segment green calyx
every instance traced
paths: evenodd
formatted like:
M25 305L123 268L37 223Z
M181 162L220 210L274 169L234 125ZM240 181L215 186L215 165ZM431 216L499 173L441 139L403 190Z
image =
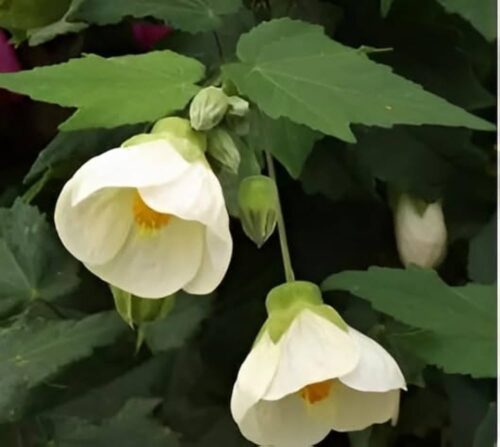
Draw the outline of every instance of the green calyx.
M347 325L338 313L333 307L324 304L320 290L318 286L312 283L304 281L294 281L276 287L269 292L266 301L266 307L268 314L268 318L257 338L258 341L263 333L267 332L274 343L277 343L281 337L288 329L297 316L306 309L336 325L342 330L347 331Z
M169 117L158 121L152 128L151 133L136 135L125 141L122 145L124 148L159 140L163 140L171 144L176 151L188 162L202 161L206 162L204 154L207 146L207 139L205 134L196 131L192 129L188 120L177 117Z
M127 324L133 328L134 326L164 318L168 315L173 308L175 303L175 295L173 295L158 299L149 299L138 297L118 288L114 286L110 286L114 300L116 310Z
M278 214L278 192L274 180L269 177L262 175L256 175L248 177L241 181L238 192L238 203L240 219L245 234L260 248L269 238L273 233L276 227Z

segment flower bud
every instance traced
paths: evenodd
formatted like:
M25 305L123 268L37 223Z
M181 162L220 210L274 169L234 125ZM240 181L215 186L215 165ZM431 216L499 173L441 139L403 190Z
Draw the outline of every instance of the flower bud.
M228 115L243 117L247 115L249 111L249 102L237 96L230 96L228 99L229 106L227 111Z
M153 299L141 298L114 286L110 286L114 300L116 309L122 318L129 326L133 327L140 324L157 320L166 317L173 307L175 302L175 295L173 295L158 299Z
M244 232L260 248L272 234L276 226L278 211L278 193L275 182L271 178L261 175L244 178L240 185L238 195L238 201L241 221Z
M209 155L232 173L237 175L241 159L238 149L233 139L229 133L223 129L217 128L210 131L208 135L208 151Z
M413 264L426 268L432 268L438 266L443 260L446 254L447 233L441 204L437 202L429 204L405 194L401 194L396 200L394 215L395 234L399 255L402 263L406 266Z
M193 99L190 106L190 116L191 126L196 130L203 131L212 129L220 123L224 117L229 107L229 99L222 89L211 86L200 91Z

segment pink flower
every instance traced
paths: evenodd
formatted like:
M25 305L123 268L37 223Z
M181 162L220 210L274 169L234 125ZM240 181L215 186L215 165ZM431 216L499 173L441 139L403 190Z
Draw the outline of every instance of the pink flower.
M0 72L13 72L20 71L21 67L14 49L9 42L8 38L4 32L0 29Z
M158 41L167 36L174 30L166 25L154 24L143 22L132 24L132 31L134 39L136 43L141 50L147 51L152 49Z
M10 43L8 38L4 31L0 30L0 73L16 72L21 70L21 66L14 49ZM16 102L20 100L21 96L14 94L0 88L0 101L12 102Z

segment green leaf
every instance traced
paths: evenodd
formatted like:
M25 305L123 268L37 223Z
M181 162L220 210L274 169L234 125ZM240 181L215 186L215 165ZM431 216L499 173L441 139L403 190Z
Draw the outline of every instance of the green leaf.
M448 416L448 406L445 397L435 392L428 388L421 388L414 391L403 399L397 427L397 431L402 434L413 435L423 438L430 432L441 427L446 423Z
M429 364L437 366L450 374L469 374L474 377L496 377L496 346L495 339L491 338L471 336L467 334L453 335L437 333L423 330L413 330L403 333L388 335L393 345L412 353Z
M367 165L360 163L360 159L351 147L337 140L329 139L318 143L306 163L300 178L304 191L308 194L322 194L334 202L347 197L354 198L372 199L376 196L375 185L375 178Z
M0 299L14 300L19 303L38 298L52 300L73 291L79 281L77 274L78 264L63 248L43 215L34 207L25 204L18 199L11 209L0 208Z
M459 15L468 22L489 41L494 41L496 38L496 19L497 15L496 10L496 0L478 0L474 1L466 0L435 0L449 13L454 13ZM386 17L393 5L395 0L380 0L381 16Z
M241 6L241 0L123 0L119 2L112 0L85 0L72 19L81 20L100 25L117 23L127 16L142 18L151 16L164 21L175 28L194 33L198 32L215 30L220 26L223 17L237 12Z
M94 348L109 344L127 328L114 311L90 316L79 321L69 320L46 320L38 318L29 320L21 319L12 326L4 329L0 332L0 421L14 420L18 418L22 405L23 399L30 389L40 384L55 374L64 367L80 359L91 355Z
M204 75L204 68L199 62L167 50L138 55L125 56L106 59L96 55L89 55L61 64L36 68L30 71L0 74L0 86L12 91L29 95L33 99L57 104L68 107L78 107L77 112L61 125L60 129L65 131L99 127L109 128L127 124L139 123L158 119L184 107L199 88L194 83L199 81Z
M312 130L305 126L296 124L285 118L281 118L277 120L272 119L262 113L255 112L251 123L249 139L252 146L258 150L269 150L274 157L284 166L293 178L298 178L306 161L312 150L316 141L322 138L321 134Z
M475 171L483 175L487 162L487 158L483 151L470 142L470 132L462 129L436 128L432 127L406 128L398 127L390 130L380 129L361 129L358 135L358 141L353 148L360 163L368 168L373 176L396 187L400 191L412 194L429 201L434 201L443 197L445 189L452 175L459 172L466 176L469 171Z
M71 0L15 0L13 1L2 1L0 4L0 27L15 31L26 31L30 29L47 25L59 19L65 12Z
M86 446L99 447L107 447L119 445L123 447L136 447L142 445L149 447L178 447L179 443L175 434L169 429L161 425L159 421L152 418L151 414L159 403L159 399L130 399L116 415L98 425L95 425L79 419L62 420L56 427L55 447L82 447Z
M82 418L91 421L97 421L111 417L131 398L148 398L161 395L165 386L168 381L175 357L171 351L151 358L134 369L125 371L124 374L105 384L89 391L80 396L53 409L49 410L48 416L52 419L68 417Z
M328 38L323 32L321 27L287 19L280 19L261 24L240 38L237 51L240 63L226 65L223 71L237 86L240 91L258 104L261 109L272 118L286 117L297 123L305 124L314 129L349 142L356 140L349 126L354 123L391 128L394 124L431 124L469 127L474 129L493 130L493 125L473 115L422 89L419 85L393 74L389 67L373 62L362 52L342 45Z
M72 173L86 161L91 158L110 149L118 147L125 141L132 136L141 132L145 126L137 125L125 126L114 129L94 129L81 131L67 132L60 132L56 136L39 154L27 175L24 179L24 183L29 183L48 170L52 170L52 175L62 173L65 177L69 177Z
M209 297L205 296L194 296L183 293L176 297L176 303L174 309L163 319L141 325L140 330L143 331L146 343L153 352L160 352L180 347L185 343L187 339L193 335L198 328L200 323L208 315L211 301Z
M410 268L406 270L372 267L367 271L348 271L333 275L326 279L323 284L323 290L346 290L370 302L374 308L391 316L404 323L420 329L403 335L408 341L404 346L429 363L438 365L448 372L471 374L478 377L490 377L495 375L496 311L495 287L476 284L470 284L460 287L451 287L445 284L434 271L417 268Z
M44 26L32 28L28 30L27 35L30 46L36 46L47 42L58 36L71 33L77 33L86 28L87 28L87 24L79 22L73 22L70 18L84 0L72 0L67 11L66 11L64 15L57 20Z
M473 447L491 447L495 445L497 438L497 407L496 403L492 403L489 407L488 411L478 428L475 435Z
M468 269L468 276L474 281L487 284L496 282L497 278L497 255L496 251L497 243L497 215L495 214L492 218L480 231L475 237L470 240L469 246Z
M448 13L456 13L466 20L489 41L494 41L496 37L497 24L496 19L497 15L496 10L497 0L478 0L474 1L466 0L437 0L445 9Z

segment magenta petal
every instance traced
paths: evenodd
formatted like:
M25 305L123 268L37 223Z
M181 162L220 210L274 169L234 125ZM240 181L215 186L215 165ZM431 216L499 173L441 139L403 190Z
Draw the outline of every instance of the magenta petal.
M134 39L137 44L141 49L146 51L152 49L158 41L170 34L173 30L171 28L165 25L158 24L140 23L136 23L132 25L132 31Z
M15 72L21 70L21 67L14 49L10 43L5 33L0 29L0 72Z

